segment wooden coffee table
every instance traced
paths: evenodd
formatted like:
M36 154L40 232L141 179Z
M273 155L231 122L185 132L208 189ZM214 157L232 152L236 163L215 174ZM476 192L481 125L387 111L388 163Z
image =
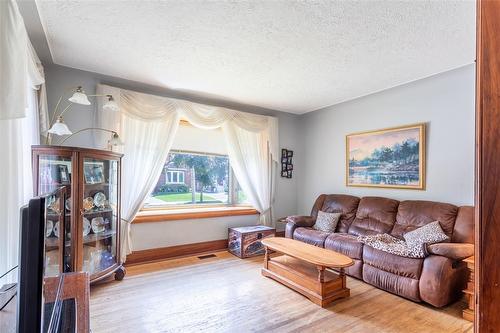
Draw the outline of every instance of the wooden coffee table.
M324 307L333 301L350 295L350 291L346 286L346 277L343 269L354 264L352 259L344 255L331 250L321 248L292 239L277 237L261 240L266 249L265 253L264 266L262 269L262 275L269 277L302 294L316 304ZM284 254L280 256L270 258L269 253L269 249ZM331 268L338 270L338 273L326 269Z

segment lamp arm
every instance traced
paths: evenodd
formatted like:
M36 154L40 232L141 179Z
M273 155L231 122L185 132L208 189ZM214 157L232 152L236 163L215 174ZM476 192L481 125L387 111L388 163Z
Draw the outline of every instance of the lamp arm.
M56 105L50 121L50 125L52 125L54 123L58 109L63 97L63 95L61 95Z
M50 127L52 127L54 125L55 121L54 119L57 113L57 109L62 98L62 95L56 107L50 123ZM69 103L64 110L60 113L58 117L62 117L63 114L71 107L72 103ZM49 138L51 134L49 132L46 138L46 144L50 143L49 142Z
M95 94L91 95L86 95L89 97L112 97L112 95L110 94Z
M64 94L62 95L61 95L56 105L53 113L50 120L49 124L49 128L52 127L55 122L57 112L60 104L62 100ZM45 142L47 144L49 143L50 133L47 133L47 134Z
M82 132L89 130L98 130L111 133L113 134L117 134L117 132L115 131L110 130L102 128L92 127L88 127L90 128L85 128L77 131L68 136L58 144L61 145L70 138Z
M74 89L74 87L70 87L72 88L66 88L63 92L63 93L60 97L55 107L54 112L52 115L50 122L51 125L55 122L56 118L57 111L63 98L66 94Z
M61 96L58 101L58 103L57 103L53 114L50 122L51 127L54 123L57 117L60 117L71 107L73 103L69 103L63 111L57 116L57 111L63 96ZM86 95L89 97L102 97L100 96L112 97L112 95L106 94L104 95Z
M59 115L58 117L62 117L62 116L72 105L72 103L69 103L63 110Z

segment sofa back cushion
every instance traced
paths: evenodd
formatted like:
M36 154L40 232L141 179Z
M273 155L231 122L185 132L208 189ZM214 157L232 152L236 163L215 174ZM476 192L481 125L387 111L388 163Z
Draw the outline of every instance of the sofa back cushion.
M356 215L348 231L349 234L359 236L359 235L364 236L387 233L391 231L395 223L398 209L399 201L387 198L379 197L363 197L359 203Z
M330 213L342 213L339 221L337 227L337 232L347 233L348 229L355 217L357 208L359 203L359 198L354 196L338 194L334 194L328 195L322 194L317 199L310 215L316 218L318 210Z
M452 242L461 243L474 243L474 206L463 206L459 207L457 217L456 219L452 237Z
M447 236L451 238L456 218L458 211L458 207L451 204L428 201L418 201L410 200L400 202L396 218L396 222L390 234L401 239L404 233L411 231L435 221L439 221L441 227Z
M310 216L314 218L314 221L317 217L318 213L322 208L326 195L324 194L320 194L322 195L319 195L314 204L312 208Z

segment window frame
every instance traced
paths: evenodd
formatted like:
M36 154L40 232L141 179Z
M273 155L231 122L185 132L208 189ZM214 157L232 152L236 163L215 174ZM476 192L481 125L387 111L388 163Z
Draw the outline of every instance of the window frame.
M186 150L181 150L171 149L169 153L189 154L194 155L228 157L228 180L229 184L228 186L229 190L228 197L229 202L225 203L192 204L168 205L169 204L152 206L143 205L139 212L151 213L152 211L156 211L160 213L163 212L167 214L178 212L184 210L197 211L202 212L204 207L211 212L215 208L219 207L225 211L229 208L233 207L236 209L241 209L254 210L253 206L248 203L237 203L236 180L233 170L232 170L228 155L213 153L209 153ZM165 183L168 184L176 184L178 183ZM167 182L167 175L165 180ZM166 165L164 169L167 169ZM185 180L185 173L184 178Z
M166 166L165 169L166 174L165 181L165 185L174 184L184 184L185 176L185 171L179 170L169 170ZM173 177L174 172L177 176L177 182L169 181L168 173L171 173L170 179L171 179L172 181ZM180 177L182 174L182 181L180 181Z

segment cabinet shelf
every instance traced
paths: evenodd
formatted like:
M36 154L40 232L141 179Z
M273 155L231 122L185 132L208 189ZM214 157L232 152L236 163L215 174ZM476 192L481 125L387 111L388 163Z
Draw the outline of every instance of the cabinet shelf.
M108 230L98 233L90 233L87 235L83 236L83 244L95 242L109 238L115 235L116 235L116 230ZM59 247L60 246L60 242L58 237L53 236L46 238L45 243L45 244L47 251L50 251L55 249ZM67 239L65 246L69 246L71 245L71 241Z
M45 246L47 251L50 251L55 249L56 248L60 247L60 241L58 237L52 236L45 239ZM70 245L70 241L66 241L65 247Z
M116 235L116 230L108 230L98 233L91 233L83 237L83 244L95 242L112 237L115 235Z
M43 186L52 186L56 187L65 186L69 186L67 187L71 186L71 183L41 183L38 185Z
M84 216L95 215L106 213L111 213L115 212L112 210L114 209L108 208L104 209L96 210L87 211L83 213Z

